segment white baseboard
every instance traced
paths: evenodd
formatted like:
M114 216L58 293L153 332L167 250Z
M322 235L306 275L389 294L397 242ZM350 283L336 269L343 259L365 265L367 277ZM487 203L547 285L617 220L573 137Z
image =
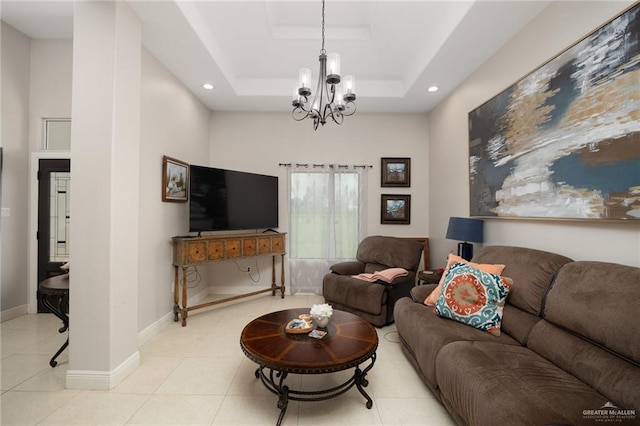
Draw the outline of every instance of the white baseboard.
M138 333L138 347L145 343L160 333L162 330L173 322L173 311L171 311ZM198 304L207 298L211 293L208 287L202 290L197 294L190 296L188 300L188 305L191 306Z
M173 312L169 312L153 323L138 333L138 347L139 347L150 340L157 335L166 327L173 322Z
M28 305L21 305L16 307L9 309L0 312L0 322L2 322L16 318L20 316L28 314Z
M271 287L265 286L238 286L235 285L231 286L209 286L209 295L236 295L254 292L260 290L265 290ZM287 287L285 290L285 295L289 295L291 290ZM276 296L280 291L278 288L276 291Z
M68 370L66 376L66 389L72 389L109 390L114 388L120 383L140 365L140 354L137 350L134 354L114 369L110 371L80 370Z

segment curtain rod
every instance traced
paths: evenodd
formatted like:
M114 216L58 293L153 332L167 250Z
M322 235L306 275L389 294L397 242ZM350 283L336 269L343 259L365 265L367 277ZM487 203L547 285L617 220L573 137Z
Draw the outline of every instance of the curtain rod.
M307 167L319 168L323 168L327 166L331 168L335 167L342 168L347 168L350 166L346 164L341 164L335 165L331 164L327 165L323 164L319 164L297 163L294 164L290 163L279 163L279 167L292 167L290 166L309 168ZM372 168L372 165L353 165L354 168Z

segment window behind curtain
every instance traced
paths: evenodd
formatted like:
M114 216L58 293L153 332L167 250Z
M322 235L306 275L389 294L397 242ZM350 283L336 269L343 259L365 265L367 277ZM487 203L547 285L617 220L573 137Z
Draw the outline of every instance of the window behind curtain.
M291 288L293 293L303 292L320 294L322 290L322 279L333 263L354 259L358 244L363 237L366 227L365 220L366 168L350 166L323 165L304 167L290 167L288 175L290 196L289 201L290 222L289 236L290 248Z

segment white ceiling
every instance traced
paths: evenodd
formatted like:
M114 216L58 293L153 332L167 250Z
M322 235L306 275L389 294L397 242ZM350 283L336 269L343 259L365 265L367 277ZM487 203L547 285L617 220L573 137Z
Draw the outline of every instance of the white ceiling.
M326 0L325 42L327 51L341 54L341 72L355 75L358 112L428 112L548 5L550 1L499 1L489 0L467 1L400 0L356 1ZM318 57L321 46L321 0L255 1L227 0L171 0L147 1L127 1L143 22L143 44L174 74L213 111L291 111L291 98L300 68L310 68L317 79ZM1 19L32 38L71 38L73 30L73 1L21 1L1 0ZM434 84L441 88L437 93L429 93L426 89ZM207 81L216 88L208 92L201 87Z

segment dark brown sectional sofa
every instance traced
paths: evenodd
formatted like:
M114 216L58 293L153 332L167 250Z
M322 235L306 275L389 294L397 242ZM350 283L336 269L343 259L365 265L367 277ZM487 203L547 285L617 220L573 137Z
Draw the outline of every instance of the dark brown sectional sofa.
M436 316L432 307L422 303L436 285L416 286L411 295L399 300L395 305L394 318L404 351L424 382L460 425L527 425L640 424L640 268L610 263L572 260L558 254L525 248L501 246L489 246L481 249L471 261L478 263L506 264L503 276L513 278L513 284L504 308L501 335L497 337L458 322Z

